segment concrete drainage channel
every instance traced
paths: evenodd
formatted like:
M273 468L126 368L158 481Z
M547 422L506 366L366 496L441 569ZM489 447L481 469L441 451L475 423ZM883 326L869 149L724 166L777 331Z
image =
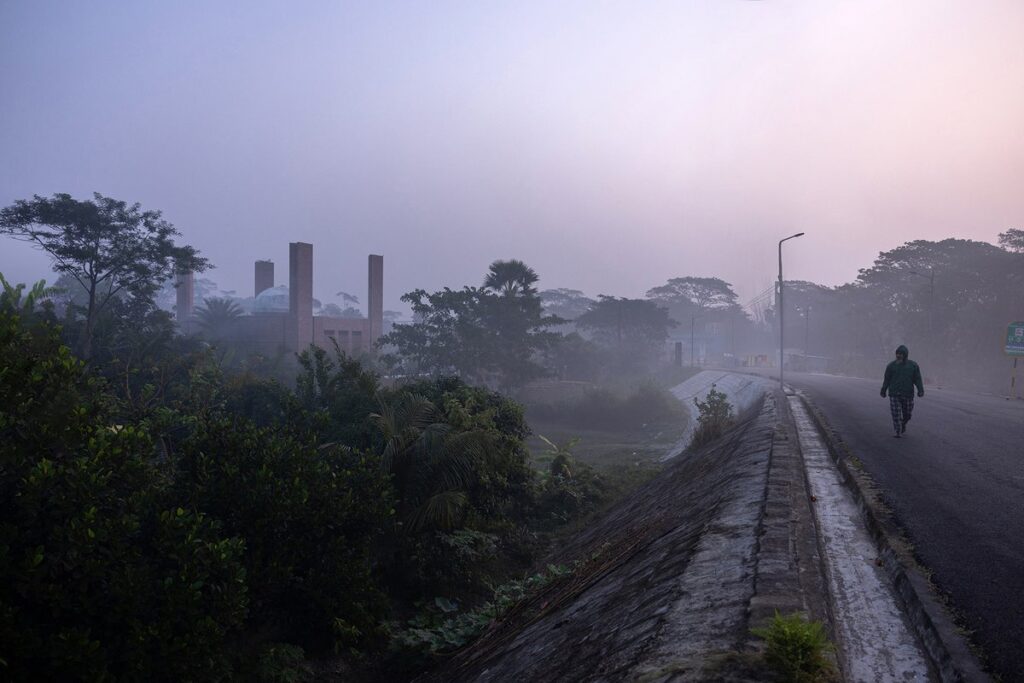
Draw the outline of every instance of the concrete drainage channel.
M872 484L851 469L848 459L837 455L836 439L822 416L804 396L788 394L787 398L796 427L819 532L819 545L830 589L834 628L845 681L990 681L915 565L874 495L867 493Z
M800 398L790 395L788 399L796 426L814 508L833 610L833 617L841 664L847 681L933 681L928 662L901 610L878 561L878 550L862 521L857 503L843 484L826 447Z

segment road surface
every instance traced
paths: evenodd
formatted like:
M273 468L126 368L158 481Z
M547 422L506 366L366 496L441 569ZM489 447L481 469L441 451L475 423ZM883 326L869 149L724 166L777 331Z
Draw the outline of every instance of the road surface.
M821 409L881 489L913 545L920 561L933 572L933 581L948 597L987 659L988 666L1005 681L1024 681L1024 401L926 387L925 397L915 400L915 410L905 438L894 439L888 400L880 397L881 375L877 381L787 372L786 383L803 390Z

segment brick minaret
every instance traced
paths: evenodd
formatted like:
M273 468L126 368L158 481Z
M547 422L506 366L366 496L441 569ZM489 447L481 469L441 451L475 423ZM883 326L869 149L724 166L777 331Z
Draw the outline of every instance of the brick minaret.
M381 335L383 327L383 256L370 254L368 261L368 283L367 316L369 324L369 338L368 343L371 347Z
M289 271L289 315L288 344L291 350L298 352L305 350L313 341L313 279L312 244L297 242L289 245L290 256Z
M259 260L255 262L255 281L254 296L258 296L261 292L274 287L274 265L273 261Z

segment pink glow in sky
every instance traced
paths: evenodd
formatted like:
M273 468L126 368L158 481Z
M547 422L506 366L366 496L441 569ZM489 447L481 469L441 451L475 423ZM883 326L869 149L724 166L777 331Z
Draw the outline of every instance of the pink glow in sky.
M6 2L0 9L0 203L52 192L101 193L159 209L218 266L210 275L224 288L249 291L254 259L275 259L280 283L286 276L288 241L315 243L316 293L328 300L335 291L363 292L366 253L385 254L387 308L409 289L477 284L494 258L522 258L541 274L541 286L631 296L681 275L723 276L747 299L768 286L775 273L775 241L798 230L808 235L787 244L787 277L833 285L849 281L879 253L912 239L969 238L990 241L1007 228L1024 226L1024 2L934 0L802 2L711 0L705 2L163 3ZM47 260L21 244L0 242L0 271L16 282L47 277Z

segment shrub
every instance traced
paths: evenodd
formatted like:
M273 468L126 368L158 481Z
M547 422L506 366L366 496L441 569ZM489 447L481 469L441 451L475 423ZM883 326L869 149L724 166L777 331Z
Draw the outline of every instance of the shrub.
M808 622L799 612L784 617L777 612L770 623L766 628L753 629L752 633L764 639L767 645L765 660L769 667L787 683L811 683L830 680L835 672L828 655L832 648L821 624L817 622Z
M691 447L698 447L720 437L733 422L733 406L728 402L726 394L715 389L715 385L713 383L704 401L694 398L694 402L698 410L698 425L694 433L691 443Z
M372 574L371 552L391 509L388 484L374 457L350 449L254 426L246 420L234 421L221 415L199 420L192 435L180 445L176 462L175 493L183 503L220 521L226 532L245 539L244 559L250 598L249 632L258 635L254 646L273 641L295 644L314 652L363 645L377 635L384 604Z
M580 439L575 438L558 445L545 437L539 436L549 447L541 456L541 461L548 461L548 472L540 472L537 505L537 513L541 526L550 528L562 525L574 520L578 520L593 512L612 498L613 490L607 479L585 463L578 461L571 451Z
M402 653L404 658L412 657L417 659L434 658L462 647L480 636L488 626L508 612L512 607L556 580L569 576L573 571L563 565L548 565L546 571L523 578L507 582L495 588L490 600L472 610L461 612L457 603L445 598L435 598L433 602L422 606L420 612L403 628L396 628L391 647Z
M0 312L0 577L0 657L6 678L63 680L216 678L231 673L231 659L226 643L244 621L247 603L241 539L224 534L216 520L171 504L166 478L155 462L153 443L142 430L113 423L103 386L86 375L83 367L59 341L56 330L39 326L25 331L18 318Z

